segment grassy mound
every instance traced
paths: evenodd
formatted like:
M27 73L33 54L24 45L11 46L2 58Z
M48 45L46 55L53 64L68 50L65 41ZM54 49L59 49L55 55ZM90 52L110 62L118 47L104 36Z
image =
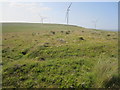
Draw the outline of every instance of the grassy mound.
M119 78L117 72L118 67L118 63L117 40L118 42L117 32L104 31L100 30L95 30L74 26L65 25L49 24L25 24L27 23L21 24L14 24L4 23L3 26L3 43L2 56L3 60L1 64L3 65L3 88L33 88L31 87L38 88L105 88L111 88L116 87L116 88L120 87L119 82L116 82L116 78Z

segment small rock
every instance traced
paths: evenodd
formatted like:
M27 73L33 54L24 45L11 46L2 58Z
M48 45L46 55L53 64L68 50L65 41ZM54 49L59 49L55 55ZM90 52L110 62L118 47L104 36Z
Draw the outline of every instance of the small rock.
M7 56L7 58L10 58L10 56Z
M61 33L64 33L64 31L61 31Z
M58 41L62 43L66 43L67 42L63 39L58 39Z
M45 58L40 58L39 60L41 61L45 61Z
M18 45L21 46L21 45L22 44Z
M112 39L116 39L118 38L114 38Z
M83 37L79 37L79 40L84 40L84 38Z
M50 43L43 43L48 45Z
M28 52L25 51L21 52L23 55L27 55L25 54Z
M53 34L55 34L55 32L53 31L50 32Z
M110 36L110 34L106 35L109 36Z
M49 43L44 43L43 47L44 46L45 47L49 47Z
M66 31L66 34L70 34L70 31Z
M12 50L13 53L15 50Z

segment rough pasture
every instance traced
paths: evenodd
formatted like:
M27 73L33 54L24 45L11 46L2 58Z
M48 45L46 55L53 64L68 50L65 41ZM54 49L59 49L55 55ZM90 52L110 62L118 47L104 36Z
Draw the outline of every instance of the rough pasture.
M120 80L120 78L117 73L118 67L118 56L117 47L118 41L117 32L113 32L100 30L96 30L88 29L76 26L63 25L51 24L9 24L5 23L7 24L3 24L3 38L2 57L2 61L1 65L3 65L3 84L2 82L3 88L60 88L116 88L120 87L120 83L115 81L118 80L116 79Z

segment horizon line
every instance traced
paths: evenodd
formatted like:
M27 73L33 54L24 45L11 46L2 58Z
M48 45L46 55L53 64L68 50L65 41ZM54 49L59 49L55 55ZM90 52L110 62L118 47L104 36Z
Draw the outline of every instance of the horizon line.
M33 24L31 23L44 24L57 24L66 25L70 25L82 27L88 29L96 29L94 28L89 28L78 25L71 24L63 23L53 23L43 22L45 23L39 22L35 22L23 21L0 21L1 25L3 23L29 23ZM95 30L99 30L112 31L120 31L117 29L102 29L98 28Z

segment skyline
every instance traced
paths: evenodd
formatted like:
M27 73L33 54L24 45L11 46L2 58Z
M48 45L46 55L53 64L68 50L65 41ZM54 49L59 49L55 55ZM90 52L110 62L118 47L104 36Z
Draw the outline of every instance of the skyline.
M5 22L26 22L41 23L41 19L39 15L48 18L42 22L47 23L53 23L62 24L66 24L65 16L67 7L68 7L71 2L44 2L46 3L40 2L6 2L2 4L2 20L0 20L0 21ZM98 20L98 21L96 24L96 29L111 30L115 31L118 30L118 3L116 2L72 2L72 5L70 9L69 16L70 14L69 20L69 24L71 25L75 25L84 27L89 28L95 28L95 21Z

